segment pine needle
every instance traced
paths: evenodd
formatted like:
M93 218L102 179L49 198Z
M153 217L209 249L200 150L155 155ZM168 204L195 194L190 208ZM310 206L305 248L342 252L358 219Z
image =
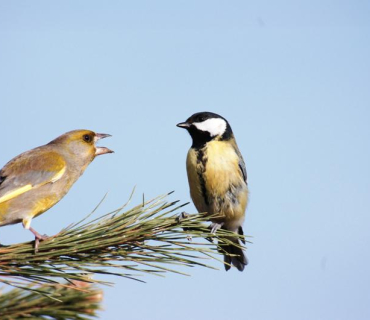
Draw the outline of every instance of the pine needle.
M195 214L183 219L179 219L180 209L185 205L179 205L175 202L165 202L165 195L148 201L139 204L126 212L122 212L124 206L91 221L86 220L89 216L63 230L57 235L40 242L38 253L34 253L33 242L23 243L0 247L0 282L27 290L31 294L36 292L40 294L57 298L55 288L64 281L71 283L79 282L110 284L109 282L94 279L92 275L97 274L118 276L141 281L138 277L144 274L162 275L167 272L186 274L177 270L177 266L199 266L215 269L204 261L212 258L219 260L217 256L221 254L216 244L203 240L206 238L228 243L227 236L232 234L224 230L218 230L216 235L212 234L204 223L211 218L203 214ZM34 290L35 283L42 287ZM23 285L19 284L19 280L23 280ZM189 236L194 240L188 241ZM245 239L243 235L239 238Z
M97 316L96 311L100 310L100 303L103 297L102 291L94 286L81 282L75 281L70 286L58 284L54 286L44 285L37 287L30 285L26 287L20 287L12 290L4 294L0 294L0 309L1 319L5 320L22 319L58 319L62 320L73 319L90 319ZM50 297L58 297L51 300Z

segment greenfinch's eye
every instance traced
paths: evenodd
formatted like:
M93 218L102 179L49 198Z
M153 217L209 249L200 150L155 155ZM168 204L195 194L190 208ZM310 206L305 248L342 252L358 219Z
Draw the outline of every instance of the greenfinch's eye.
M92 136L88 134L86 134L83 136L83 140L88 143L92 141Z

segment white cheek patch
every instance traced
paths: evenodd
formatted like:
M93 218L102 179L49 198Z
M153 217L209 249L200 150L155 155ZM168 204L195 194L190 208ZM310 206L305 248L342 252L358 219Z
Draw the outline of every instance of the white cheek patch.
M220 118L212 118L206 120L202 122L197 122L192 124L197 128L197 129L202 131L209 132L212 137L220 135L221 137L225 131L227 126L226 121Z

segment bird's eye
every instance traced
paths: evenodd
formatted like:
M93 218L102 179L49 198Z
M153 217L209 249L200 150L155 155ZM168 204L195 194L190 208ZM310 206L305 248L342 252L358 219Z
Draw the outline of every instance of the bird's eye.
M92 141L92 136L88 134L84 134L86 135L83 135L83 139L84 141L89 143L90 142Z

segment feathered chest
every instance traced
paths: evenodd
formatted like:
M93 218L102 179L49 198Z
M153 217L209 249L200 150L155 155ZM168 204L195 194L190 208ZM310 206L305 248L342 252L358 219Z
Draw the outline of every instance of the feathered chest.
M224 141L210 141L204 148L198 149L191 148L188 153L187 162L187 170L191 196L199 211L208 210L209 205L216 200L221 202L227 195L233 195L235 191L241 188L247 189L240 166L240 158L234 144Z

